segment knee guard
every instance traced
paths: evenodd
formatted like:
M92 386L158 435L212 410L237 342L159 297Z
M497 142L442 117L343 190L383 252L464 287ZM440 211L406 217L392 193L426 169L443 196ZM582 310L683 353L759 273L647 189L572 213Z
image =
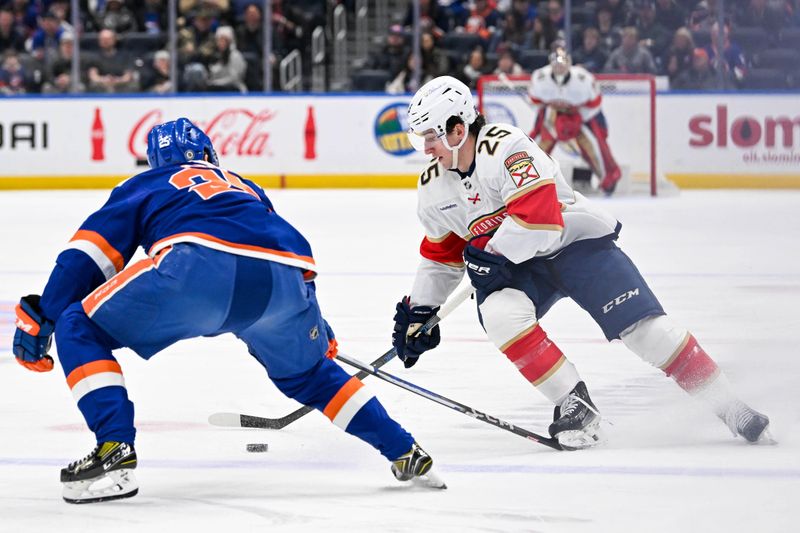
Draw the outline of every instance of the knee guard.
M580 380L575 368L566 358L559 348L549 339L544 331L537 323L535 306L525 293L516 289L507 288L490 294L480 306L482 322L489 338L517 368L522 375L551 401L557 403L569 393Z

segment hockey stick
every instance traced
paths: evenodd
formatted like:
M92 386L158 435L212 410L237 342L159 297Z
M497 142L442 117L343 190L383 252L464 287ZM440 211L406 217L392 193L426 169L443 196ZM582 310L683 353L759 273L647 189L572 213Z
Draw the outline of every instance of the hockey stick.
M314 410L311 406L304 406L281 418L269 418L230 412L220 412L211 414L208 419L211 425L222 427L235 427L279 430L290 424ZM469 284L462 289L458 291L442 306L438 312L416 331L415 335L421 335L431 330L457 307L471 296L475 289ZM375 368L379 368L398 355L394 347L370 364ZM371 372L363 371L355 375L359 379L365 379Z
M433 392L374 367L361 362L343 354L339 353L335 358L341 361L392 384L425 398L450 408L461 413L541 444L557 450L563 450L557 439L545 437L514 425Z

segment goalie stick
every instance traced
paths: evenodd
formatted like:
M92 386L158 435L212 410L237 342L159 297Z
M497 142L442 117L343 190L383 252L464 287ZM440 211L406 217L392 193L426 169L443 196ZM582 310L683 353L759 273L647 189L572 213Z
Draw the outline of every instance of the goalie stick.
M381 370L374 366L368 365L350 357L340 353L335 358L362 371L373 375L387 382L471 417L507 431L557 450L563 450L557 439L542 436L502 420L450 399Z
M222 427L233 427L280 430L290 424L314 410L311 406L304 406L280 418L270 418L231 412L219 412L209 415L208 422L212 425ZM457 307L471 296L475 289L470 284L455 293L442 307L438 312L416 331L415 335L423 334L431 330ZM394 347L370 364L373 368L379 368L398 355ZM356 374L357 379L363 379L372 373L368 371L362 371Z

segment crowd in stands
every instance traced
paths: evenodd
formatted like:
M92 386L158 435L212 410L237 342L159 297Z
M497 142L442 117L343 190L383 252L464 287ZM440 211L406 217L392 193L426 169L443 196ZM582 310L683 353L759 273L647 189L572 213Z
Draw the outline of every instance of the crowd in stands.
M167 0L80 0L80 28L71 27L70 0L0 0L0 95L71 92L73 47L79 46L81 60L77 83L81 91L102 93L145 92L263 91L263 60L262 0L178 0L178 31L177 58L170 57L167 44ZM719 0L572 0L571 26L573 62L593 72L650 73L669 77L671 88L693 90L800 88L800 0L725 0L721 41ZM481 75L500 72L511 74L529 72L546 64L552 44L565 38L565 14L562 0L420 0L422 28L421 47L421 79L416 79L411 43L413 17L410 2L385 35L385 42L352 77L353 90L384 90L394 93L414 92L419 84L441 74L452 74L474 88ZM292 50L300 50L307 70L311 30L326 23L329 7L340 2L353 12L353 0L272 0L272 54L268 62L276 79L278 62ZM177 60L178 87L171 87L170 65Z
M69 93L72 87L72 62L73 46L80 46L80 65L78 85L81 91L101 93L143 92L165 93L174 91L170 78L171 57L167 45L168 21L167 0L80 0L80 28L73 28L69 0L0 0L0 95L34 93ZM177 0L177 38L178 92L216 91L263 91L263 47L262 0ZM294 49L305 52L313 27L324 24L327 0L272 0L272 53L269 62L275 70L281 59Z
M726 0L722 15L718 10L722 2L715 0L572 0L571 23L573 62L595 73L642 73L666 76L672 89L697 90L775 89L800 88L800 0ZM412 15L410 8L404 20L391 28L384 48L367 66L375 90L376 72L385 71L387 79L385 87L388 92L414 92L418 84L442 74L452 74L473 88L482 74L529 72L545 65L553 42L565 40L565 13L561 0L534 1L530 0L421 0L423 36L421 80L416 81L408 73L414 62L410 47ZM720 51L719 18L723 20L722 47Z

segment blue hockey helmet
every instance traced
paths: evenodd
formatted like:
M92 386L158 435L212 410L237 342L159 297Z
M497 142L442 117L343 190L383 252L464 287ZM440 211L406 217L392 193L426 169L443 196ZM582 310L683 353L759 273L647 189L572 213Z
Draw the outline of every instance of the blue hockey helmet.
M205 153L208 157L208 161L218 167L219 162L216 152L209 137L198 127L186 118L182 117L175 120L154 126L147 136L147 159L151 168L157 168L169 165L173 165L195 160L203 160Z

